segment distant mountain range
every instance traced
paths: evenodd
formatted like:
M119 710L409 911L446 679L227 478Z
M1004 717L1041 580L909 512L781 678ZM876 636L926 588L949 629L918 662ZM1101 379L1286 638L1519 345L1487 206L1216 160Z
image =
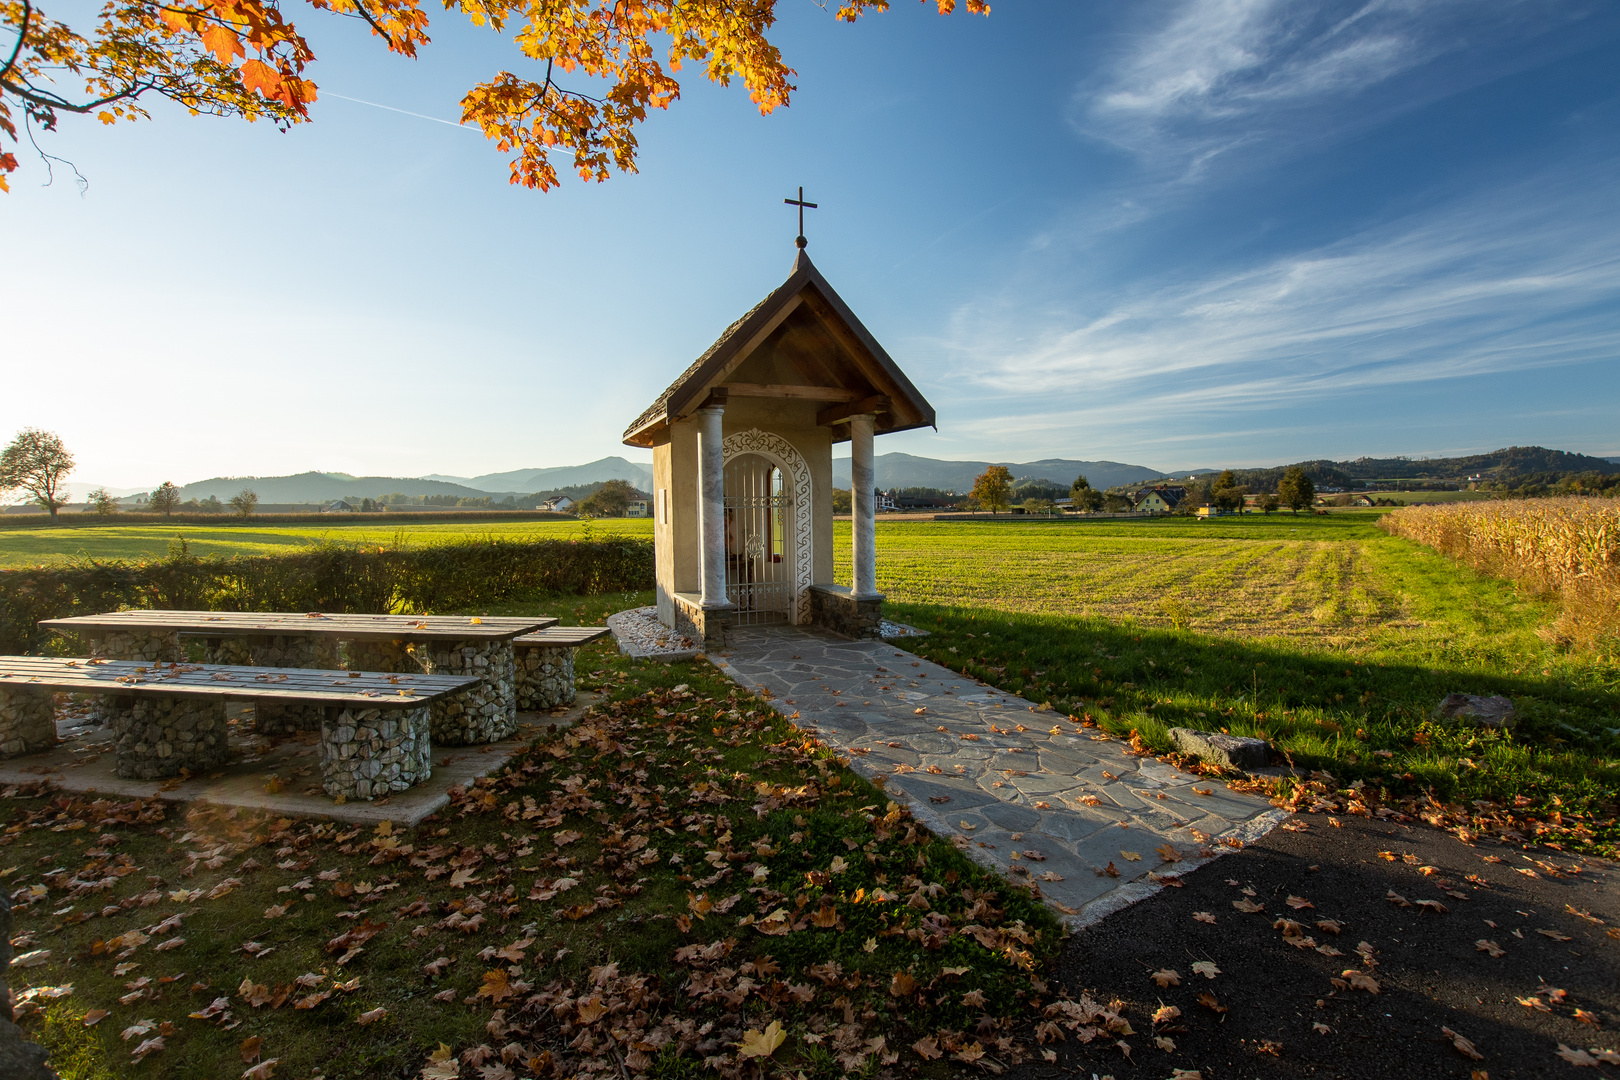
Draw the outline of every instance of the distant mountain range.
M644 492L652 489L652 466L614 455L581 465L523 469L465 477L438 474L408 478L313 471L289 476L255 477L216 477L184 485L182 499L227 499L251 487L265 504L313 504L399 493L413 496L450 495L469 498L523 496L623 478ZM1552 476L1578 472L1620 473L1620 457L1596 457L1536 447L1509 447L1486 454L1452 458L1361 458L1351 461L1318 460L1298 463L1319 482L1348 486L1350 481L1410 479L1461 480L1477 475L1498 478ZM924 487L967 492L977 476L992 464L1006 465L1016 481L1044 480L1066 488L1081 474L1097 489L1140 484L1166 477L1182 478L1219 471L1206 468L1166 470L1106 460L1045 459L1024 463L937 459L891 452L875 457L876 483L882 489ZM833 485L847 489L850 484L850 458L833 459ZM95 485L77 481L65 485L73 502L80 502ZM1261 476L1287 467L1242 471L1245 482L1262 482ZM113 496L129 497L146 489L111 488Z
M902 453L876 455L874 463L876 485L881 489L923 487L966 492L972 489L975 479L993 464L1005 465L1016 480L1045 480L1067 489L1079 475L1085 475L1092 487L1101 490L1116 486L1142 483L1171 475L1182 477L1216 470L1202 469L1170 474L1150 467L1107 461L1090 461L1063 459L1044 459L1028 463L946 460L915 456ZM851 463L848 457L833 460L833 482L835 487L849 488L851 481Z
M583 465L522 469L467 478L435 474L430 474L423 479L458 484L487 493L502 493L511 492L534 493L614 479L627 480L641 490L651 490L652 465L635 463L618 456L610 456Z

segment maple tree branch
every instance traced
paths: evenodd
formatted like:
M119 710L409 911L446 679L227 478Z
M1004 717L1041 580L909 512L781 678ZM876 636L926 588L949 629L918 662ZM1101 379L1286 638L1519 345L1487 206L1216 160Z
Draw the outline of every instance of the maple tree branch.
M0 69L0 80L4 80L15 67L27 37L32 10L30 0L22 0L23 14L22 21L18 31L18 37L11 54L4 67Z
M359 17L369 25L375 33L384 38L389 44L391 48L396 46L395 38L379 24L367 8L364 3L356 0L354 5Z
M0 87L10 92L25 102L42 108L57 109L80 114L86 114L116 101L137 98L146 91L158 89L155 83L135 84L116 93L82 104L76 104L50 92L39 90L27 84L18 84L0 77Z

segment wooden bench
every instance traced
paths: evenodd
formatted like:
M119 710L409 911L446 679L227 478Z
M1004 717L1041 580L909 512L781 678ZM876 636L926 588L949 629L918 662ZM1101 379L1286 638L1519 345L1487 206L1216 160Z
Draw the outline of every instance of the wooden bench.
M444 746L486 743L510 737L516 729L516 697L513 681L512 638L556 624L554 617L413 616L333 613L237 612L140 609L40 621L41 626L87 638L95 655L109 659L174 663L186 659L181 637L203 638L205 662L291 669L338 668L340 641L346 650L348 666L356 671L478 676L475 685L437 701L433 708L433 739ZM267 701L255 719L260 732L319 728L324 714L322 707Z
M572 704L575 698L575 653L578 648L607 636L611 631L605 627L576 627L554 626L517 636L513 639L517 708L523 710L549 709Z
M148 779L215 770L227 762L226 702L231 700L316 706L323 710L321 728L323 788L330 794L362 799L403 790L431 776L431 703L477 684L477 676L344 671L27 656L0 656L0 753L6 756L47 749L56 743L53 695L57 692L103 695L103 715L113 729L117 775L128 778Z

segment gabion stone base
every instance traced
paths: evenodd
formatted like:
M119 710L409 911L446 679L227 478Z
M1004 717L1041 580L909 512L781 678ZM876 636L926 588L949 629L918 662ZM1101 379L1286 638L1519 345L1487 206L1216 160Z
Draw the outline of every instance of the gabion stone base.
M443 745L483 744L507 738L517 730L514 650L511 641L478 641L434 642L416 645L416 656L428 674L475 675L482 680L478 685L432 702L432 736L435 743Z
M54 716L54 698L52 692L43 689L22 687L0 687L0 757L8 757L48 749L57 742Z
M274 667L337 669L341 666L337 642L329 637L293 635L256 635L206 639L205 661L209 663ZM255 703L255 731L262 734L277 734L319 730L325 713L325 706L260 701Z
M430 705L413 708L380 709L351 707L329 709L321 729L323 788L329 795L368 799L402 791L431 777Z
M111 660L122 660L171 663L181 663L186 659L177 631L133 627L126 630L99 630L90 639L92 655Z
M224 765L227 757L226 708L223 698L210 697L133 695L107 698L102 710L114 729L117 776L125 778L147 779L179 775L182 768L198 774Z
M518 645L515 652L516 708L522 710L548 709L572 704L575 699L575 646L554 647Z
M347 668L352 671L418 673L423 671L423 666L413 654L406 643L401 641L349 641L347 645Z

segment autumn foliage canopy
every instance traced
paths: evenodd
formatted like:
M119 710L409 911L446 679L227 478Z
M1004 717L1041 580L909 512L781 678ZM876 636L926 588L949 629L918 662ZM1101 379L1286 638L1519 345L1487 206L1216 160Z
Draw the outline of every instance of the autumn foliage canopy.
M740 79L763 114L788 104L795 74L766 35L775 23L776 0L552 0L524 5L505 0L444 0L447 11L458 8L474 23L511 38L533 74L497 73L462 97L462 117L511 155L511 182L545 190L558 184L552 151L564 151L582 179L603 181L613 169L635 171L636 129L650 108L665 109L681 95L676 73L690 63L721 86ZM19 162L4 146L19 139L19 123L53 131L61 112L93 115L106 124L147 116L140 99L153 95L169 98L196 113L269 120L283 126L307 120L318 90L306 73L316 57L306 36L288 20L275 0L109 0L88 36L50 18L30 0L0 0L0 24L16 38L0 44L0 191ZM429 41L429 17L418 0L309 0L313 7L366 22L391 51L413 58ZM835 17L846 22L889 7L889 0L842 0ZM961 0L967 11L988 14L986 0ZM958 0L933 0L942 14L952 13Z

